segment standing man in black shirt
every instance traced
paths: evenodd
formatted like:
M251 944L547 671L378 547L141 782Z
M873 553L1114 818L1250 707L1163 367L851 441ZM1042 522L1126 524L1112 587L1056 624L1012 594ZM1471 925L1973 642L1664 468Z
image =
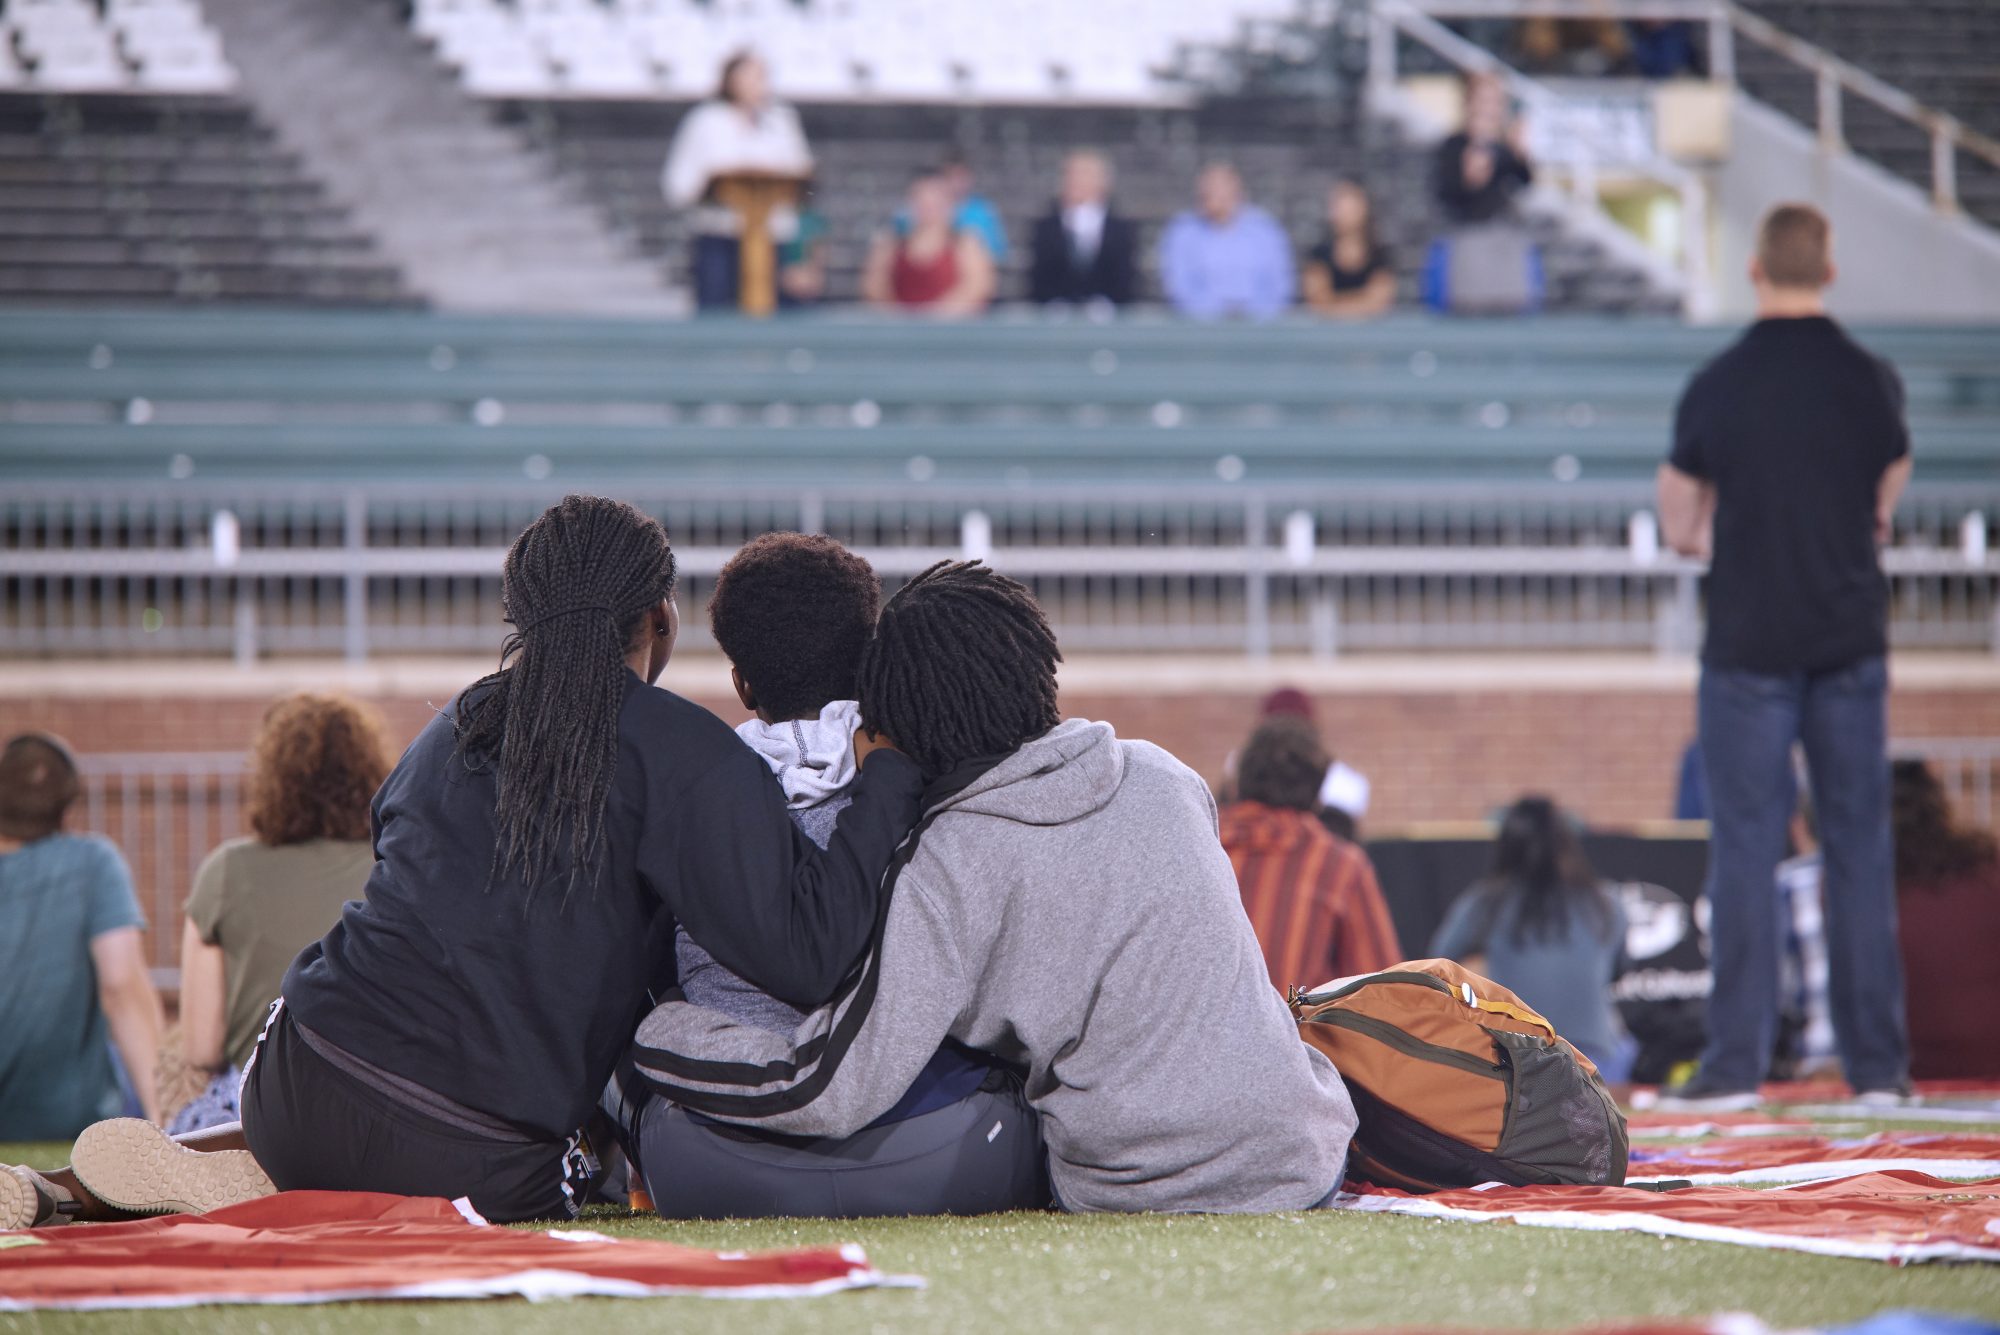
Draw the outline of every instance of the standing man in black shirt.
M1699 734L1713 811L1707 892L1714 916L1710 1037L1696 1076L1670 1093L1681 1106L1716 1111L1754 1106L1776 1037L1778 954L1775 870L1784 852L1792 801L1789 769L1793 744L1802 742L1822 835L1831 1003L1845 1075L1863 1102L1896 1102L1908 1092L1903 986L1896 936L1886 745L1887 585L1877 556L1911 467L1901 382L1893 368L1852 341L1826 313L1822 291L1833 279L1828 220L1811 206L1785 203L1765 216L1751 268L1760 317L1744 336L1696 375L1679 403L1672 454L1658 475L1662 526L1669 544L1685 555L1710 558L1707 631L1699 696Z

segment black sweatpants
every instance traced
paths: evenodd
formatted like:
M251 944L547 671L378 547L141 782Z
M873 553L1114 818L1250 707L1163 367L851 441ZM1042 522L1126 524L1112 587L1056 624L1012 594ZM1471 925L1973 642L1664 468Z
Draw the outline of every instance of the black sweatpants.
M1052 1201L1039 1122L1016 1077L997 1071L978 1092L951 1105L837 1140L769 1135L696 1117L665 1100L651 1099L639 1113L635 1156L658 1214L666 1218L859 1217L979 1214L1048 1207Z
M590 1158L578 1139L550 1141L498 1129L477 1131L443 1122L411 1108L336 1066L311 1047L282 1007L269 1023L252 1058L242 1092L241 1109L245 1137L256 1160L280 1190L308 1189L376 1192L455 1199L465 1196L482 1216L495 1223L574 1218L587 1197Z

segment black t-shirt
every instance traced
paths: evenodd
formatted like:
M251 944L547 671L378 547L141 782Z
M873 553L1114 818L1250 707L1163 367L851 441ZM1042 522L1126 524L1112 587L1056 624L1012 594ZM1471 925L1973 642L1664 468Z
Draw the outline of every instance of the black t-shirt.
M351 903L325 938L301 953L283 980L286 1005L299 1022L364 1060L472 1109L555 1140L580 1127L630 1040L677 920L724 965L791 1003L812 1007L830 995L869 941L887 862L916 819L922 782L914 763L893 751L871 754L824 853L799 831L765 762L709 711L630 676L619 721L619 748L605 816L605 849L598 883L565 890L560 874L527 895L517 876L489 879L496 839L494 771L455 759L454 708L432 719L392 772L373 802L376 862L362 903Z
M1909 451L1902 384L1893 367L1856 344L1829 317L1762 319L1695 376L1680 401L1670 462L1677 470L1713 484L1716 504L1704 663L1772 675L1833 670L1886 651L1887 585L1880 567L1874 531L1878 485L1885 470Z
M1532 166L1506 142L1487 144L1494 160L1490 175L1477 188L1468 183L1464 174L1464 155L1472 140L1461 131L1443 140L1436 151L1434 174L1434 191L1448 220L1462 224L1487 223L1508 213L1515 194L1533 182Z
M1343 268L1336 261L1336 251L1333 238L1329 236L1307 252L1307 265L1324 268L1328 273L1332 291L1343 294L1361 290L1381 271L1394 269L1393 256L1387 247L1379 244L1373 245L1362 266L1356 269Z

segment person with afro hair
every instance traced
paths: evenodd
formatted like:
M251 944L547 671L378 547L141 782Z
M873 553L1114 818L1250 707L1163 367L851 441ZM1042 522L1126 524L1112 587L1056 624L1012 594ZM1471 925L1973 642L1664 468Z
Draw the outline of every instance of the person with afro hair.
M655 1210L665 1217L702 1218L752 1214L800 1217L979 1213L1046 1206L1048 1194L1040 1133L1015 1073L957 1043L939 1044L895 1105L853 1136L806 1140L725 1129L665 1100L647 1097L640 1082L615 1081L612 1108ZM856 681L880 611L880 581L867 561L830 537L776 531L749 542L723 567L709 605L711 631L731 662L734 690L752 717L736 730L777 776L795 824L817 844L826 845L857 774L852 744L862 720ZM674 941L680 991L689 1003L776 1035L790 1036L807 1014L731 972L682 929Z
M661 1003L638 1027L636 1065L668 1098L740 1136L843 1137L861 1134L897 1103L942 1043L964 1044L1024 1072L1026 1100L1039 1120L1056 1204L1072 1211L1259 1212L1308 1208L1328 1201L1341 1180L1356 1117L1342 1080L1323 1055L1299 1041L1295 1020L1271 981L1216 833L1216 807L1202 779L1156 745L1119 738L1107 723L1060 717L1055 636L1029 588L976 562L943 562L912 578L887 601L857 673L862 726L888 736L925 776L924 815L891 864L873 946L836 995L786 1033L742 1023L678 999ZM1029 1125L995 1116L977 1130L990 1149L1031 1134ZM816 1167L797 1154L795 1176Z

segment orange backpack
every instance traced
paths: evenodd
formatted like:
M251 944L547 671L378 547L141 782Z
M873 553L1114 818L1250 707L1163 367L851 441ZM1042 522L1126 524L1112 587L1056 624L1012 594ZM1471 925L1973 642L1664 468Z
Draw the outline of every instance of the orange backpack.
M1374 1184L1414 1191L1434 1191L1497 1182L1513 1185L1623 1184L1629 1145L1625 1120L1592 1064L1514 993L1445 959L1401 963L1382 972L1344 980L1321 993L1291 997L1303 1039L1330 1057L1352 1095L1359 1121L1349 1164L1350 1175Z

